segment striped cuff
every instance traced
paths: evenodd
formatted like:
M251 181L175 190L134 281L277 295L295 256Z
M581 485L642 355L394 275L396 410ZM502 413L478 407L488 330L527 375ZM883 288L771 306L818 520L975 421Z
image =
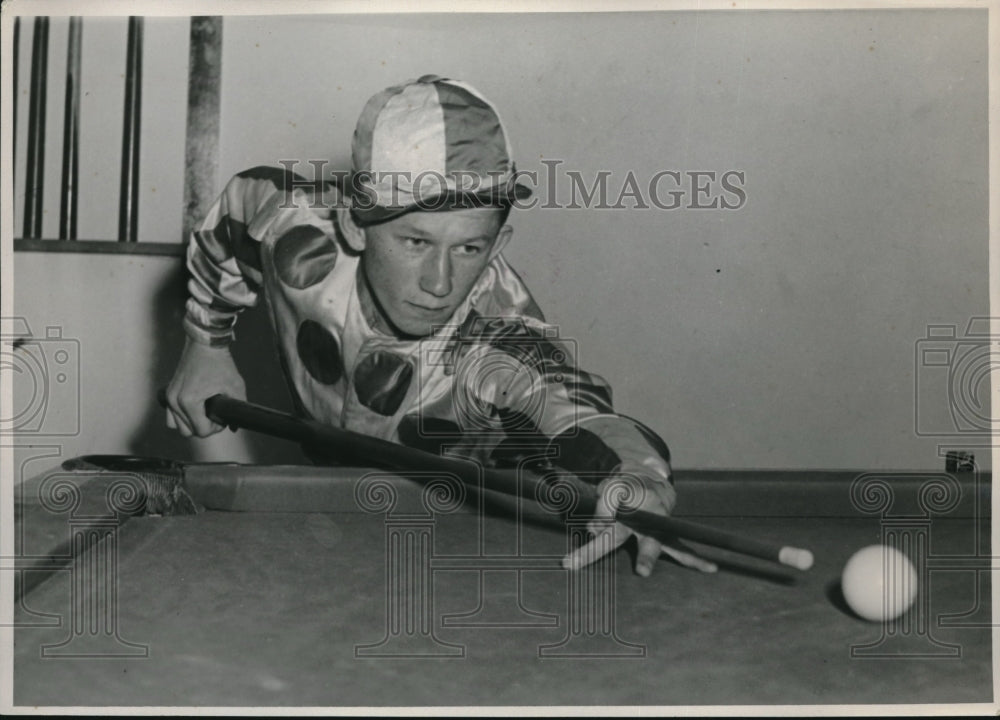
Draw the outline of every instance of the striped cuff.
M228 327L207 327L198 320L191 311L190 305L194 300L188 300L188 310L183 319L183 327L187 336L197 343L213 347L228 347L235 339L235 332L234 328L235 320L235 315Z

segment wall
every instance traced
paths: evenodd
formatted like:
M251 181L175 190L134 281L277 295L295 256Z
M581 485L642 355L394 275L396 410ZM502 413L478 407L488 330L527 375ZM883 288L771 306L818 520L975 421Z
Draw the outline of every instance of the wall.
M94 453L116 453L199 460L237 459L258 462L300 462L299 448L289 443L243 433L224 432L207 441L187 441L165 427L164 413L155 402L156 389L168 383L185 341L181 326L185 279L183 267L177 258L131 256L25 253L17 255L14 315L25 318L35 340L19 350L4 348L5 360L15 372L13 412L24 414L30 429L39 428L41 432L23 432L19 439L23 451L15 453L15 468L40 452L48 454L47 446L58 445L63 458ZM235 349L238 365L247 377L255 378L249 399L279 408L290 408L274 350L269 343L241 341ZM262 313L249 314L245 336L264 335L268 330ZM60 338L45 338L48 327L57 327ZM66 350L69 362L59 363L56 352ZM32 393L48 392L48 401L32 398ZM33 467L26 477L45 468ZM67 376L65 381L56 380L61 372Z
M342 168L356 117L368 96L384 86L428 72L469 80L499 106L522 170L538 172L546 201L545 161L561 160L556 197L568 201L567 170L579 171L588 183L607 170L612 204L630 170L644 186L657 171L741 171L747 201L739 210L693 209L690 187L678 210L543 209L514 214L515 238L507 253L563 335L578 342L583 365L611 380L619 408L658 429L671 445L678 468L939 468L942 439L916 432L953 428L947 378L936 368L917 366L915 353L930 324L957 324L960 337L971 317L988 315L987 234L987 84L985 11L918 11L653 13L588 15L227 18L224 26L221 175L281 159L329 159ZM157 454L192 452L148 429L148 391L166 377L177 339L175 311L160 308L175 262L161 259L125 272L126 259L17 255L17 308L39 325L70 316L75 337L113 339L116 350L95 349L86 377L84 427L93 449L156 449ZM178 162L176 143L144 142L144 167ZM198 450L201 456L266 454L263 443L233 445ZM95 311L116 300L128 313L112 328ZM179 210L149 231L159 240L180 230ZM157 205L144 182L143 212ZM264 394L279 400L267 369ZM146 107L177 112L163 98ZM135 440L136 426L156 440ZM944 341L961 350L980 346Z

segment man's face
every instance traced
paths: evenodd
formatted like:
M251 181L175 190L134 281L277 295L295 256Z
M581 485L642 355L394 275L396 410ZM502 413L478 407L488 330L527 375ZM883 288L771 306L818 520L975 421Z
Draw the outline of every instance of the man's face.
M432 334L436 325L445 324L459 305L463 302L490 260L499 236L509 234L509 227L501 227L501 211L489 207L435 212L411 212L393 220L364 229L365 242L362 264L368 285L382 316L397 334L421 337Z

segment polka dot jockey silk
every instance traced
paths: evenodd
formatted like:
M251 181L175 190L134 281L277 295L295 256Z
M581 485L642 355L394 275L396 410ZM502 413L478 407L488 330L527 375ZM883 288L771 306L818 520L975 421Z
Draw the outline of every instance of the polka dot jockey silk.
M663 441L642 424L613 412L610 388L602 378L576 367L572 345L545 321L526 287L500 254L494 258L450 322L425 339L400 339L371 328L363 315L357 291L359 257L339 237L334 215L339 190L332 184L308 183L282 169L258 167L233 176L192 239L186 256L190 275L185 330L194 341L219 346L232 342L238 312L264 299L273 324L284 369L299 411L315 420L435 452L458 451L492 465L524 463L528 457L575 472L594 482L616 471L637 475L672 505L668 450Z

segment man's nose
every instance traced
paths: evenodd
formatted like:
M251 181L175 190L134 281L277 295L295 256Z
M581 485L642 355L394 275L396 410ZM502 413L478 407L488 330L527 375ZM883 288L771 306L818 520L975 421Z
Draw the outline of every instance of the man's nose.
M440 298L448 296L452 289L452 270L450 253L439 250L428 257L422 270L420 286L423 291Z

